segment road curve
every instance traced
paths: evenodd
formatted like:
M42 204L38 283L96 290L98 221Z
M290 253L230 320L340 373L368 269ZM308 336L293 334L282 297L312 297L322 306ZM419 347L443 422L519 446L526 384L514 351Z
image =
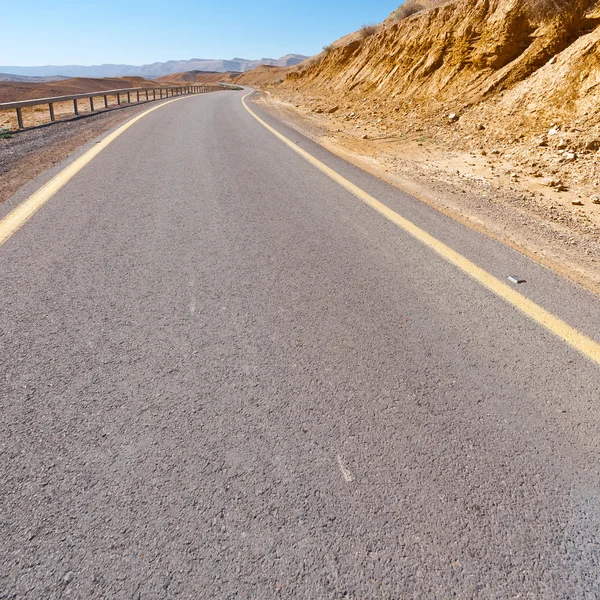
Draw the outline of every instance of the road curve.
M351 598L599 598L600 514L600 367L407 234L294 152L243 109L240 91L185 98L150 113L109 144L0 248L0 412L0 599ZM422 203L346 163L254 107L258 115L299 146L399 214L503 282L513 273L528 281L517 288L523 295L592 339L600 340L599 299L514 251L456 223ZM42 178L0 207L1 219L43 183Z

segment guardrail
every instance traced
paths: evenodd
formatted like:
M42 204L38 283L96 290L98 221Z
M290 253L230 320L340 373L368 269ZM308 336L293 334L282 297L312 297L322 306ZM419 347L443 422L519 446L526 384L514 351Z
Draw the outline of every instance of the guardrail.
M116 105L122 105L126 94L126 103L132 104L132 95L135 95L136 103L155 101L176 96L205 93L222 90L225 86L205 86L179 86L148 88L131 88L101 91L89 93L2 103L0 103L0 111L9 110L16 110L18 129L24 129L23 108L41 105L48 105L50 122L56 121L54 105L63 102L73 101L73 114L76 116L80 115L78 101L85 99L89 99L90 112L96 112L100 109L95 108L94 98L103 98L104 110L109 108L109 97L116 96Z

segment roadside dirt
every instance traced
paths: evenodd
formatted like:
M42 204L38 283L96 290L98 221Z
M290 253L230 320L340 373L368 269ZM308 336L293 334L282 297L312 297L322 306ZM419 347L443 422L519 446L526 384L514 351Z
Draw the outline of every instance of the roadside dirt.
M577 191L562 191L544 184L536 174L536 165L529 165L530 173L515 169L516 153L513 149L506 157L501 150L486 151L476 138L470 144L451 145L448 138L456 134L457 130L431 136L422 121L416 121L403 130L388 129L377 116L375 107L370 106L368 111L348 106L315 109L315 100L292 95L276 88L277 97L268 91L255 95L253 100L266 110L341 157L404 190L459 221L504 242L595 292L600 294L600 206L581 198ZM588 168L595 168L595 158L590 152ZM543 152L555 153L557 149L550 147ZM572 202L583 202L581 207ZM463 129L459 135L465 137Z

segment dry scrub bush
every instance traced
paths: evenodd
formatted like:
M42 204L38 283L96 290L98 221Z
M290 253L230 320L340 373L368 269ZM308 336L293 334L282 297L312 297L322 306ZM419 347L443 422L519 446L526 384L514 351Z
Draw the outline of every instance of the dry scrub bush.
M363 24L363 25L360 30L359 33L362 39L365 39L373 35L378 31L378 27L376 25L372 24Z
M406 0L406 2L399 7L393 15L394 20L401 20L407 18L412 15L424 10L428 10L447 3L451 0Z
M548 18L554 16L572 8L573 3L572 0L523 0L524 9L531 18L540 19Z
M418 12L424 8L417 0L409 0L398 8L393 17L396 20L401 20L406 18Z

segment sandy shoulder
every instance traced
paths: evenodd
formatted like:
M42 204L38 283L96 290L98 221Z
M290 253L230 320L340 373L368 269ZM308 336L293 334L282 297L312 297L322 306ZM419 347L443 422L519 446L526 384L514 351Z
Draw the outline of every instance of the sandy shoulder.
M264 109L337 155L420 199L436 209L468 226L505 243L596 293L600 293L600 246L598 239L600 228L600 206L587 206L585 210L573 205L578 199L576 194L547 189L536 177L517 176L501 156L485 156L476 151L470 152L448 150L419 136L412 140L390 134L368 135L367 140L349 127L342 129L339 125L340 119L328 114L314 113L310 109L276 97L270 93L259 93L252 99Z

